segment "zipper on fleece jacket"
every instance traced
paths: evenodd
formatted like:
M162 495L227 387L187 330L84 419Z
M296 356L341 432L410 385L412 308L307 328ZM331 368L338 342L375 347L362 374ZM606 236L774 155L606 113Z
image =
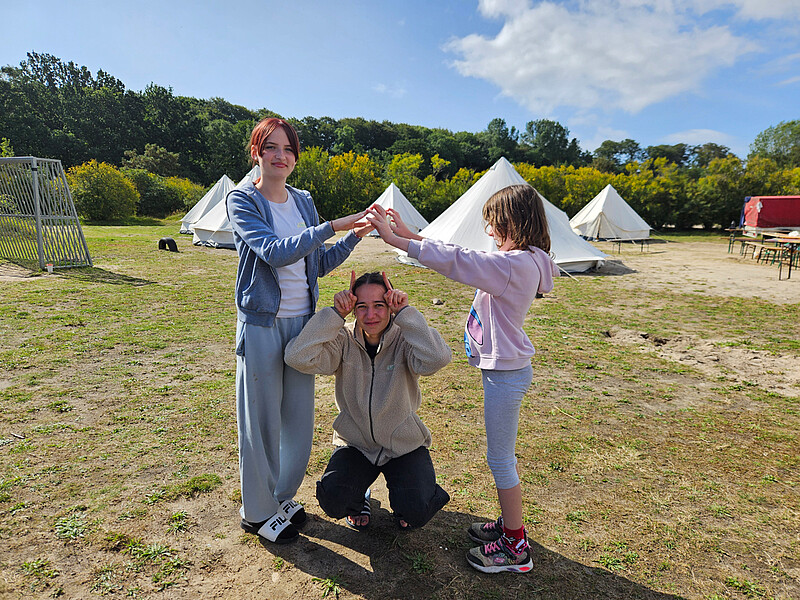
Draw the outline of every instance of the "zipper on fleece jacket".
M371 374L368 409L370 428L370 432L373 443L377 444L374 434L373 418L372 413L372 406L375 371L375 358L370 356L367 352L365 346L356 339L356 343L360 346L363 351L369 356L371 364ZM383 447L381 447L377 456L375 463L377 465L383 452ZM379 344L378 353L380 350L380 343L382 343L382 338Z
M370 357L371 363L371 377L369 397L368 407L369 411L370 431L373 442L377 444L374 434L372 407L373 393L374 383L375 369L374 358Z

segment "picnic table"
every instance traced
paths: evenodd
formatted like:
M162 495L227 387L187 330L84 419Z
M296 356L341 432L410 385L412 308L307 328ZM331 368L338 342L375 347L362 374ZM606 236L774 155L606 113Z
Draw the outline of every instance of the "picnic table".
M787 279L790 279L793 265L797 257L800 258L800 255L797 251L800 244L800 237L786 236L776 236L770 238L769 241L775 244L781 251L779 258L779 280L781 280L783 263L787 263L788 268L787 273Z
M731 253L733 248L738 241L741 244L740 249L740 255L744 254L746 244L752 244L756 239L752 237L743 237L739 235L745 231L739 228L731 228L725 230L729 232L729 240L728 253Z

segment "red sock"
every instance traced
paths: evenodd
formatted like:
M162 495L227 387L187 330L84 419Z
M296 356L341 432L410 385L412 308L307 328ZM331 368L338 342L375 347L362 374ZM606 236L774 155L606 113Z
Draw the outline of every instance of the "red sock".
M525 531L524 527L515 530L509 529L504 526L503 529L503 540L506 545L514 554L519 555L528 547L527 541L525 537Z
M508 528L503 524L503 532L505 536L511 540L518 540L523 539L525 535L525 531L524 526L518 529L513 530Z

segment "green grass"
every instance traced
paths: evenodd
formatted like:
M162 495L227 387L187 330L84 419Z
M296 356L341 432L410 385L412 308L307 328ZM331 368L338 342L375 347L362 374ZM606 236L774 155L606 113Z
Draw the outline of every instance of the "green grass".
M234 393L234 252L193 248L174 223L150 222L120 226L86 226L85 231L95 266L0 283L0 540L4 547L0 575L38 594L62 592L65 597L189 595L201 587L211 594L274 574L299 597L478 598L792 598L800 595L791 565L800 564L797 536L800 400L767 388L761 379L720 367L708 372L662 353L678 337L712 343L715 352L737 351L798 358L800 351L799 305L710 295L677 285L658 291L630 287L625 276L560 278L553 293L532 308L524 326L536 346L534 383L521 408L517 453L524 497L524 520L534 547L535 573L515 578L481 576L463 560L469 544L462 531L469 522L497 517L499 507L485 460L481 375L463 359L463 325L474 291L424 269L398 265L388 253L360 254L319 282L323 307L349 282L350 270L386 270L451 345L455 360L435 376L423 378L421 416L433 433L433 456L439 482L451 495L451 503L424 529L400 535L381 521L384 504L367 536L347 537L317 507L312 488L331 455L331 425L336 415L331 378L317 377L317 421L303 500L313 517L301 543L277 552L238 530L238 465ZM723 257L727 243L709 236L677 234L670 241L717 244ZM647 334L636 344L623 344L612 334L619 329ZM157 241L168 234L179 242L180 253L158 252ZM657 267L661 254L640 257Z

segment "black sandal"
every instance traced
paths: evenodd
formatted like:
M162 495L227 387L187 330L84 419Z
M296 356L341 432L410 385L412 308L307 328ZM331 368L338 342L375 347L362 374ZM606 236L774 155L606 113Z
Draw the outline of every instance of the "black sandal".
M356 515L349 515L344 518L348 526L357 530L365 530L370 526L371 522L371 503L370 505L371 490L367 489L364 499L364 501L361 512ZM365 525L356 524L352 519L356 517L368 517L368 521Z

